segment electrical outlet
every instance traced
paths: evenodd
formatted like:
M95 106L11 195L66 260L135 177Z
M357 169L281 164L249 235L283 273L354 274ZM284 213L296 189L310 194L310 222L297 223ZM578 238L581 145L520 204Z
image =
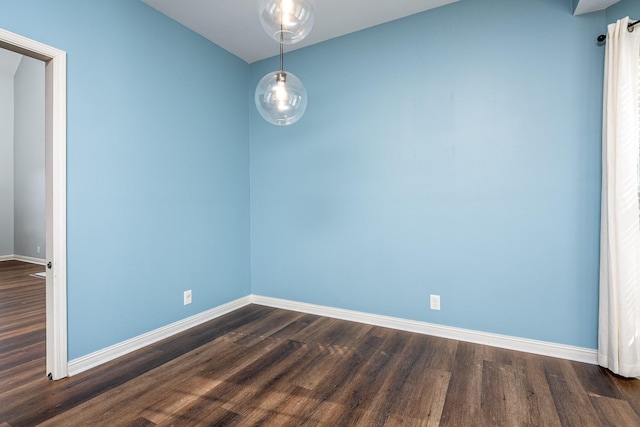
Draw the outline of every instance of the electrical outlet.
M440 310L440 296L438 295L430 295L430 309L433 310Z
M37 252L39 255L40 251L40 246L37 246Z
M190 290L186 290L188 291L184 291L184 297L183 295L184 301L184 305L187 305L192 303L192 291Z

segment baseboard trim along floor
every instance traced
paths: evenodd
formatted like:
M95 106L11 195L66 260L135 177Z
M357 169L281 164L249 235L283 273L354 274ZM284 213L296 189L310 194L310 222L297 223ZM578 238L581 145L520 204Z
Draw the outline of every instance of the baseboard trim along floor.
M458 328L423 322L329 307L280 299L255 295L252 295L252 303L267 306L352 321L406 331L496 347L582 362L592 364L597 364L597 350L554 343Z
M36 258L27 256L11 254L9 255L4 255L0 256L0 262L5 261L19 261L40 265L46 265L46 263L45 259Z
M166 326L70 361L67 366L70 377L129 353L250 304L255 304L356 322L400 330L496 347L593 364L597 364L597 350L591 349L483 332L434 324L331 307L256 295L249 295Z
M114 345L108 347L73 360L68 363L68 371L70 377L102 364L179 333L198 325L206 322L243 307L251 303L251 296L246 296L198 314L157 329Z

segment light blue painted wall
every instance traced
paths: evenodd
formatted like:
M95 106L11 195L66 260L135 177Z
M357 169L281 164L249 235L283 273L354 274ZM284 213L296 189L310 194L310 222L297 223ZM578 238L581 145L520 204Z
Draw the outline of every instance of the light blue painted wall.
M606 12L607 23L612 23L627 16L631 18L636 20L640 19L640 2L637 0L622 0L622 1L608 8ZM636 27L636 31L640 28ZM606 32L606 28L604 31Z
M24 1L0 1L0 27L68 52L68 202L68 292L69 358L73 359L249 294L249 224L248 117L249 65L188 30L139 1L30 0ZM183 290L193 290L193 305L183 306Z
M604 49L594 41L605 25L605 11L574 18L571 0L463 0L457 3L286 54L284 67L302 79L310 95L307 113L294 127L278 128L266 124L254 110L251 114L251 194L252 292L262 295L589 348L596 348L598 281L601 110ZM252 84L278 66L276 57L251 65ZM442 311L429 311L429 293L442 295Z
M287 54L285 67L303 79L311 98L306 116L291 128L275 128L263 123L252 107L253 88L262 75L278 66L276 58L248 65L137 1L119 0L105 2L26 0L20 2L0 0L0 27L68 51L69 355L73 359L253 292L265 295L587 347L596 346L602 49L593 42L610 20L640 12L636 0L626 0L604 12L572 18L572 0L468 0ZM442 312L428 311L428 293L442 294ZM193 289L194 305L182 307L182 290ZM249 263L249 212L251 216L251 269ZM249 154L251 158L251 196L249 200Z

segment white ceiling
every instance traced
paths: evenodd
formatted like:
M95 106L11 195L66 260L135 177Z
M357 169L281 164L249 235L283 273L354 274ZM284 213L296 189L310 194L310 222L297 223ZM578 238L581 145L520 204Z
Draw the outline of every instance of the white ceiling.
M257 0L142 0L147 4L206 38L249 63L277 55L279 51L279 45L265 33L259 22L257 8ZM286 46L286 50L290 51L337 37L363 29L455 2L460 0L316 0L316 15L315 24L309 36L300 43Z
M621 0L579 0L573 15L579 15L601 10L603 10L612 5L620 1Z

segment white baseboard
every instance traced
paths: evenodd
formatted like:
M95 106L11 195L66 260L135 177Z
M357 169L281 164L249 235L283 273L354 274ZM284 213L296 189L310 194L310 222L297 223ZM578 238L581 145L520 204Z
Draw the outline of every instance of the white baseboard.
M509 336L483 332L416 321L329 307L255 295L251 295L251 303L329 317L412 332L479 344L542 355L593 364L597 364L597 350Z
M70 377L134 351L218 317L243 307L251 303L251 296L246 296L190 317L111 346L68 362L68 373Z
M252 303L272 307L334 318L411 332L525 352L593 364L597 364L597 350L489 333L422 322L331 307L261 296L252 294L141 335L68 362L68 374L72 376L169 337L243 307Z
M31 257L20 255L14 255L14 260L30 263L40 265L46 265L46 263L45 259L42 259Z
M12 260L25 262L35 264L42 265L46 265L46 261L43 259L19 255L11 254L9 255L4 255L0 256L0 261L10 261Z

